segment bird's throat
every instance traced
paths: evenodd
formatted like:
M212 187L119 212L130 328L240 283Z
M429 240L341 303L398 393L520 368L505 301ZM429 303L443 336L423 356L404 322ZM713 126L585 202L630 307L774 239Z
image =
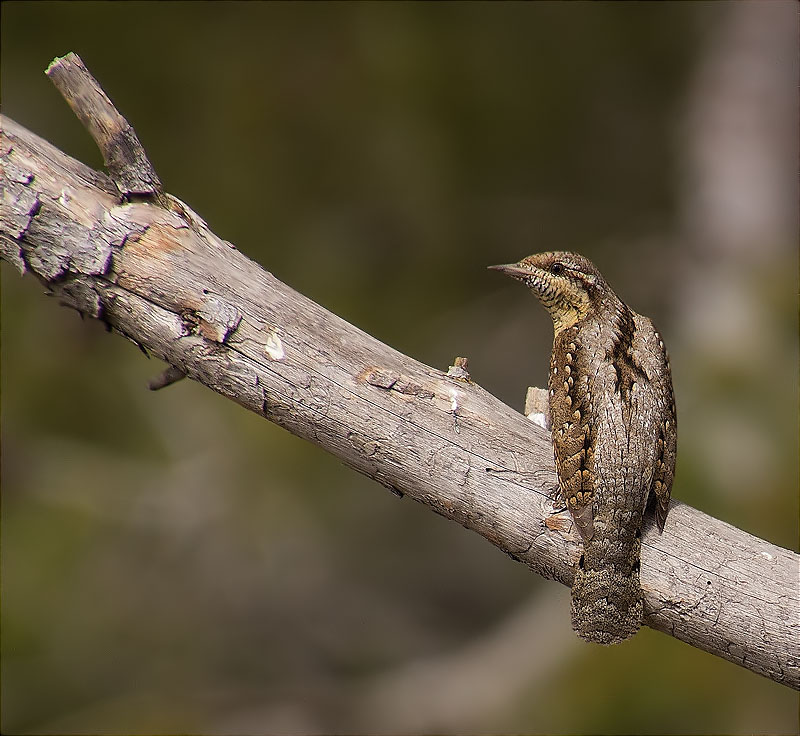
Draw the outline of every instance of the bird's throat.
M574 325L588 315L588 308L582 309L571 306L566 308L554 309L549 309L554 325L554 333L556 336L564 330Z

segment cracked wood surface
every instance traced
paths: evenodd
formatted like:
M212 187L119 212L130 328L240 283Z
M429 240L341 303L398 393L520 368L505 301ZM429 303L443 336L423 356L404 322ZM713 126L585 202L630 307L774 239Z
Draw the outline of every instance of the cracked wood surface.
M399 353L296 292L208 230L203 220L169 195L127 202L112 179L83 165L8 118L1 116L0 255L22 273L31 272L64 304L101 320L186 375L330 452L356 470L476 532L542 576L570 585L580 546L567 512L555 509L550 497L557 484L549 434L459 373L448 375ZM793 688L800 689L800 602L797 555L673 500L665 531L659 535L649 514L642 539L641 570L647 625Z

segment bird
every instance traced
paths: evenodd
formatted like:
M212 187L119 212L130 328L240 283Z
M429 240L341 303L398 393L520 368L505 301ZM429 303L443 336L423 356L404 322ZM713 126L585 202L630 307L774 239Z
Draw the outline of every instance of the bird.
M658 531L663 533L669 509L677 449L677 418L669 361L662 337L648 318L636 313L619 298L590 260L576 253L555 251L530 255L517 263L489 266L525 284L553 318L554 336L548 379L549 418L559 490L583 544L571 591L571 622L574 630L583 640L608 645L626 641L640 629L645 613L639 576L642 527L646 508L652 502Z

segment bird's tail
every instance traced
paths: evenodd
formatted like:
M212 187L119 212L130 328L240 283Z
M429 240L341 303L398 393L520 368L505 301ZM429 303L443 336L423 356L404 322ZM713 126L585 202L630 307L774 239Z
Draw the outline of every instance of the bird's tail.
M576 574L572 589L572 627L579 636L588 641L608 645L621 642L633 636L641 628L643 616L642 592L639 581L638 569L632 569L629 574L622 574L612 567L599 569L586 569L583 564L579 564L576 570Z

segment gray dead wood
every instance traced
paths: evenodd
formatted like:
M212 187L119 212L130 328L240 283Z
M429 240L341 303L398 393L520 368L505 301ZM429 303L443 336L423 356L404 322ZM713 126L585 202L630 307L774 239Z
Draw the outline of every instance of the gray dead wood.
M403 355L297 293L210 231L200 218L150 180L152 195L130 198L132 176L124 166L111 177L88 168L8 118L1 117L0 256L19 270L35 274L62 303L104 322L174 368L166 377L173 380L184 374L334 454L352 468L480 534L538 574L570 586L580 546L568 515L555 509L549 497L556 485L549 434L472 382L461 364L449 375ZM798 556L674 500L663 536L649 522L642 543L641 576L649 626L793 688L800 689L800 610ZM72 96L81 118L91 117L92 94ZM63 90L72 84L68 69L58 85ZM137 141L128 158L140 160Z
M110 175L122 195L128 198L139 196L148 196L161 203L162 185L131 125L119 112L77 55L72 53L53 61L45 72L62 94L71 108L97 144Z

